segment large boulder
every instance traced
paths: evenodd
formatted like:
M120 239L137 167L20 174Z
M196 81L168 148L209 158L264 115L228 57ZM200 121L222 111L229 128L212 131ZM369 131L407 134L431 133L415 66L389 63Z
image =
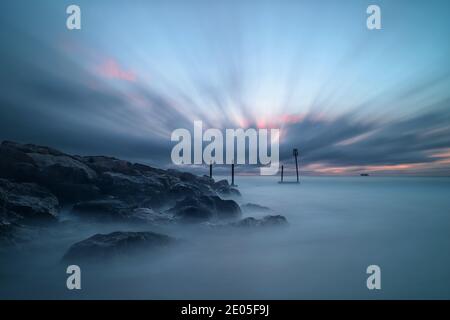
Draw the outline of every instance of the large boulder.
M71 212L75 215L86 220L109 221L118 221L127 220L134 207L120 200L116 199L105 199L101 200L97 200L87 201L80 202L74 205Z
M222 196L229 197L234 197L241 196L240 192L235 188L231 186L227 180L220 180L212 184L212 189L218 194Z
M136 207L118 199L105 199L80 202L74 205L71 212L78 217L85 220L104 222L118 222L141 223L160 224L172 222L171 216L161 213L149 208Z
M236 219L242 214L239 206L234 200L224 200L217 196L206 196L204 195L199 197L187 197L180 201L178 201L174 207L167 211L171 213L177 218L185 222L204 222L210 220L217 220Z
M156 204L158 199L165 196L165 190L164 186L156 176L150 175L129 175L113 172L104 172L100 177L98 184L103 193L117 197L126 201L137 205L143 201L151 199L155 199Z
M19 182L33 182L44 186L51 190L61 201L71 201L79 199L97 198L99 190L91 184L97 177L96 172L74 157L48 147L4 141L0 146L0 178L5 178L12 179Z
M177 201L204 196L212 197L219 196L227 198L240 195L238 190L230 186L226 180L216 182L207 176L197 176L193 174L170 169L166 170L157 169L143 164L136 164L111 157L101 156L72 156L51 148L30 144L22 144L5 141L0 146L0 177L21 182L33 182L45 187L58 197L60 203L71 204L83 201L100 199L111 196L121 200L133 207L151 208L157 210L164 210L174 206ZM192 213L191 209L183 210ZM219 208L222 203L216 204ZM211 214L216 215L213 209Z
M99 262L105 259L112 258L119 255L129 255L138 253L153 252L158 249L170 246L175 243L175 239L166 235L150 232L121 232L117 231L109 234L97 234L89 238L74 244L69 249L63 258L63 260L68 262L80 260L95 260Z
M11 221L26 224L37 224L53 222L57 221L59 206L58 199L49 191L43 187L33 183L17 183L9 181L5 179L0 179L0 208L3 218Z
M81 161L99 174L106 172L112 172L121 173L127 175L134 175L138 174L138 170L133 167L133 164L127 161L118 159L113 157L99 156L86 156L82 157L78 156L77 160Z

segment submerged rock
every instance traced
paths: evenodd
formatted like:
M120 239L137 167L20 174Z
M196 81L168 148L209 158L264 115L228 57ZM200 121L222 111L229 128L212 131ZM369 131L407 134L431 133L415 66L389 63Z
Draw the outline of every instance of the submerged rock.
M250 228L257 227L264 227L283 226L287 226L288 224L287 220L284 216L280 215L269 215L260 219L256 219L252 217L249 217L236 222L230 223L229 226L238 227Z
M252 213L260 213L267 212L265 213L272 212L273 212L273 210L267 207L252 203L246 203L248 204L241 205L241 209L245 212Z
M158 249L170 246L176 242L176 240L169 236L152 232L122 232L119 231L107 234L97 234L89 238L74 244L69 248L68 252L64 255L63 260L67 261L80 259L87 260L96 260L100 261L106 258L111 258L120 255L128 255L145 252L152 252Z

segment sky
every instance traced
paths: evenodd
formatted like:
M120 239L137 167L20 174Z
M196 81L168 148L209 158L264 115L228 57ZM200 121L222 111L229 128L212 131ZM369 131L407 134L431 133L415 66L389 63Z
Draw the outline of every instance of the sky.
M170 141L171 132L178 128L192 129L194 120L201 120L207 128L281 128L280 148L282 163L292 169L292 148L300 149L301 169L305 174L332 175L352 175L366 172L382 175L419 175L450 176L450 1L380 0L317 1L207 0L122 1L112 0L42 0L38 1L6 0L2 2L0 26L0 139L47 145L72 153L109 155L164 167L171 167L170 153L174 143ZM368 30L366 9L371 3L381 7L382 30ZM66 9L72 3L81 7L81 30L68 30Z

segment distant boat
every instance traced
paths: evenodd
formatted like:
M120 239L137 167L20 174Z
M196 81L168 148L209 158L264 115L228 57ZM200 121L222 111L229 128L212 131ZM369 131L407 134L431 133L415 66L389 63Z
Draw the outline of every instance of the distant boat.
M369 176L369 174L367 173L361 173L360 176Z

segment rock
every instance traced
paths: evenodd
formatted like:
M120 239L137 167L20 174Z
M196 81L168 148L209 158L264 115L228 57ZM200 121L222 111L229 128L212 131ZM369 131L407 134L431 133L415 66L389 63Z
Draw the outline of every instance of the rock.
M132 163L112 157L100 156L89 156L81 157L77 156L76 158L83 163L88 166L99 174L106 172L112 172L119 173L127 175L135 175L140 172L134 168Z
M0 145L0 178L4 177L21 182L32 182L48 188L58 199L60 203L69 204L85 201L103 199L109 195L122 201L132 208L146 207L156 210L164 210L175 206L176 202L189 198L198 198L202 196L215 197L232 197L240 195L238 190L230 186L226 180L216 182L207 176L200 177L192 174L175 170L161 170L142 164L136 164L111 157L101 156L72 156L51 148L29 144L22 144L5 141ZM206 216L210 214L216 215L215 210L207 206L208 212L198 207L192 209L186 208L180 211L181 215L191 216L196 212L200 215ZM222 203L217 199L217 206L232 206L232 204ZM232 212L238 210L231 208Z
M112 258L118 255L129 255L141 252L148 252L148 250L154 251L161 248L167 247L175 243L175 239L166 235L150 232L121 232L117 231L109 234L97 234L89 238L74 244L69 249L63 258L64 261L89 260L95 260L100 261L105 259Z
M212 187L219 195L232 197L241 196L240 192L235 188L230 185L229 184L227 180L221 180L214 183L213 183Z
M10 142L4 141L0 146L0 178L13 179L19 181L27 181L29 182L37 180L38 169L32 158L25 153L19 149L14 147Z
M2 216L8 219L9 222L14 222L26 224L44 224L57 221L59 206L58 199L46 189L33 183L15 183L4 179L0 179L0 207L2 211Z
M136 220L140 222L145 222L153 224L163 224L170 223L174 220L171 216L157 212L152 209L148 208L137 208L133 209L131 217Z
M142 201L157 197L166 196L160 192L165 190L164 185L155 176L147 175L127 175L120 173L106 172L101 175L98 185L103 193L114 196L136 205Z
M74 205L71 212L77 216L84 219L88 220L107 221L117 221L126 220L130 217L131 213L135 208L118 199L105 199L103 200L96 200L80 202Z
M12 179L19 182L32 182L46 187L52 191L62 201L70 201L76 199L84 199L98 196L98 190L91 186L87 187L86 184L90 184L95 180L97 176L96 172L80 161L73 157L51 148L29 144L21 144L5 141L0 146L0 178L5 178Z
M141 208L132 206L123 201L116 199L104 199L102 200L97 200L81 202L74 205L71 212L75 215L85 220L104 222L118 222L139 223L162 224L172 222L172 217L166 214L162 214L150 208Z
M267 207L256 204L251 203L247 203L243 205L241 205L241 209L245 212L250 213L266 213L273 212L273 210Z
M92 182L98 175L90 168L81 162L68 155L59 155L57 156L49 154L29 153L27 155L32 158L40 170L41 176L52 183L69 182L77 184L80 184Z
M217 220L238 218L241 214L241 210L236 202L232 200L224 200L217 196L202 196L198 197L188 197L181 201L178 201L175 206L168 211L178 218L185 222L204 222L213 219Z
M285 217L280 215L269 215L267 216L266 216L261 219L256 219L252 217L249 217L241 220L237 222L230 223L229 225L235 227L242 227L246 228L261 227L284 226L288 225L288 223Z
M0 221L0 246L4 247L16 245L16 226L6 221Z

